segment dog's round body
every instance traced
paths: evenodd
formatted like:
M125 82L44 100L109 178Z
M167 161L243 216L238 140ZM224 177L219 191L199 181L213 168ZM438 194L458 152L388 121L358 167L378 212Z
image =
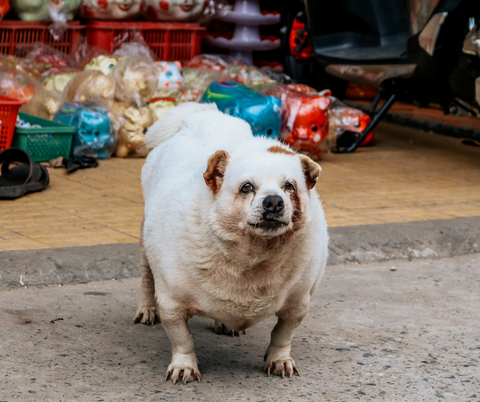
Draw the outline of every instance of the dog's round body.
M191 336L185 322L195 314L216 319L216 327L238 333L275 313L280 319L272 335L272 342L267 353L267 366L278 374L282 374L278 361L286 358L286 347L289 355L291 336L307 311L311 296L323 273L327 257L328 234L322 208L314 187L321 168L307 157L293 153L289 148L275 140L253 136L247 122L218 112L213 105L186 104L176 108L150 129L147 135L147 145L152 148L142 172L142 180L145 202L145 214L142 236L144 251L143 264L150 273L149 279L144 276L143 294L136 320L151 324L156 314L150 314L155 305L173 345L173 358L168 373L175 380L182 377L184 381L200 377L192 356L184 358L195 351L187 351L187 341ZM282 363L283 373L292 374L297 368L289 356L292 364ZM145 283L150 283L150 295L154 286L155 300L145 295Z

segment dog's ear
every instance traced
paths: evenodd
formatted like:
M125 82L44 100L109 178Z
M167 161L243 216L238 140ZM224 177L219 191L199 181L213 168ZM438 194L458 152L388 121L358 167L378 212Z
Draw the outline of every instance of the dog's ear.
M212 190L215 194L219 191L222 184L224 175L230 155L226 151L220 150L211 155L208 161L207 169L203 175L205 182Z
M307 187L309 190L315 187L316 184L321 171L321 167L315 162L310 158L304 155L297 155L299 156L302 168L304 174Z

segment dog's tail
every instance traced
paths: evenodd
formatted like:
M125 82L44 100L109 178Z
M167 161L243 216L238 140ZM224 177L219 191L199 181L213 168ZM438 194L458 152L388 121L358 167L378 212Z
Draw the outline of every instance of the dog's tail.
M187 103L183 103L169 110L166 115L150 127L146 134L145 143L148 149L152 149L167 141L178 133L184 125L187 118L193 114L213 110L218 110L216 104L212 103L197 103L189 102Z

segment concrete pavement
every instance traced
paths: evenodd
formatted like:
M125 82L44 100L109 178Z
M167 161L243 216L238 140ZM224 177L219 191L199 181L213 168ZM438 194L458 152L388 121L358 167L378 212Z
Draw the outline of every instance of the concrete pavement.
M0 401L226 401L237 400L260 401L350 401L358 400L401 401L474 401L480 399L480 329L479 254L469 254L452 258L434 259L392 260L385 262L328 266L323 280L314 298L309 313L297 331L293 344L293 355L303 376L290 379L268 378L263 371L263 355L275 320L270 319L247 331L247 335L237 338L215 335L211 320L195 317L191 321L203 382L175 385L163 380L170 356L170 347L162 326L149 327L132 324L137 302L139 282L137 278L38 288L20 288L0 291L0 374Z

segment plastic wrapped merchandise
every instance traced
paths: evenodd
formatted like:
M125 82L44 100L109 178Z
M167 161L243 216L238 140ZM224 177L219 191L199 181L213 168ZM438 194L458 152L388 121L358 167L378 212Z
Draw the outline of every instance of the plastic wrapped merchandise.
M157 60L156 56L151 49L146 43L143 37L138 30L124 35L124 37L118 38L114 41L117 43L123 42L119 48L114 51L113 56L117 58L128 57L132 57L139 58L146 62L153 63Z
M329 96L330 101L329 112L329 121L328 140L331 147L336 147L337 139L346 131L358 133L362 133L371 121L370 116L358 109L349 107L333 96ZM365 139L360 146L367 146L373 139L373 130Z
M88 19L118 21L132 20L140 16L142 12L142 0L82 0L81 3L79 15L86 19Z
M115 152L115 156L120 157L132 156L139 157L147 157L148 151L145 145L145 130L153 124L154 120L151 111L146 107L138 109L133 107L129 107L122 113L123 123L118 132L118 137Z
M41 70L49 70L53 68L60 70L64 69L79 70L81 66L72 57L52 47L40 42L36 42L28 45L17 45L16 50L16 56L18 57L27 59L33 61L43 69Z
M53 120L54 116L58 111L60 107L60 96L58 92L52 91L40 90L24 105L20 109L21 112L25 113L50 120Z
M295 150L317 160L321 158L322 154L327 153L330 145L323 141L327 136L329 126L328 113L328 109L330 101L328 97L317 94L308 95L304 93L296 91L288 86L279 86L274 89L269 91L268 94L279 97L282 101L282 128L280 137L282 141L288 144Z
M41 74L43 72L43 68L33 60L9 55L0 55L0 68L9 68L13 70L17 70L22 72L28 75L33 78L38 78Z
M202 70L191 68L184 68L183 70L184 84L181 90L179 100L183 102L199 102L201 99L204 93L210 84L221 79L222 75L220 71Z
M186 65L186 67L202 70L224 71L230 64L234 64L235 60L229 56L225 55L205 54L200 54L191 59Z
M108 76L112 70L114 66L119 62L117 58L101 55L92 58L90 62L84 66L84 71L101 71L104 75Z
M158 86L153 96L154 98L165 97L173 97L178 98L185 81L183 76L181 63L179 61L171 62L162 61L157 63L156 63L159 69L159 77Z
M238 63L229 65L223 72L223 76L232 81L237 81L254 90L260 93L265 93L279 84L277 82L266 75L259 69L257 67L245 65Z
M152 113L153 117L156 121L160 120L171 108L176 106L175 98L171 98L167 97L168 98L156 98L152 99L148 105L148 107Z
M279 98L272 96L263 96L241 84L229 81L211 83L203 96L202 101L216 103L219 110L227 114L243 119L249 123L255 136L265 136L277 139L280 133L281 123L280 111L281 109L281 102Z
M13 6L20 19L24 21L58 21L62 20L66 21L73 20L76 9L80 6L80 0L64 0L60 1L50 0L13 0Z
M112 152L115 144L115 134L112 125L112 121L105 108L96 107L88 107L81 104L72 102L63 104L59 111L54 117L54 121L69 125L76 127L77 130L73 138L71 156L76 157L88 156L100 159L108 159Z
M62 99L63 102L76 102L101 105L111 107L114 101L115 93L115 81L110 77L106 76L100 71L85 71L78 74L75 78L70 81L63 92Z
M70 72L68 73L56 73L45 76L44 77L41 82L45 90L50 91L55 91L59 93L62 93L70 81L78 75L78 72Z
M38 86L34 80L26 74L10 68L5 67L0 70L0 93L16 99L20 99L27 102L32 98L38 88Z
M159 72L157 66L151 63L146 62L139 58L127 57L119 59L118 63L112 68L111 76L114 80L116 84L116 99L121 102L125 102L136 107L141 107L149 101L157 88Z

